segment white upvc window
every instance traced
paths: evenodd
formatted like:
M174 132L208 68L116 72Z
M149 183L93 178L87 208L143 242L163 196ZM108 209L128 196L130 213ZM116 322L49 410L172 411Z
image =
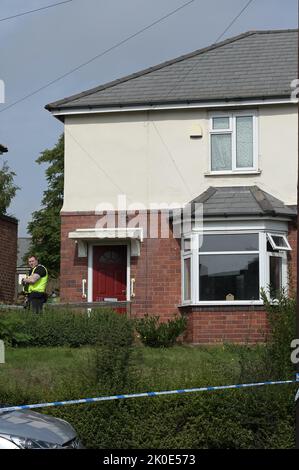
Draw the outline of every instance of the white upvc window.
M268 232L267 237L273 250L286 251L291 251L291 248L287 239L285 235L270 233L269 234Z
M182 305L245 305L262 305L261 292L262 287L268 293L270 298L277 298L277 292L287 287L287 249L291 249L285 234L271 233L264 231L243 229L238 231L234 230L197 232L187 235L182 241ZM270 241L274 236L276 243L274 248Z
M199 295L198 300L201 301L260 301L259 282L259 237L257 233L231 233L229 234L206 234L203 238L203 243L199 250L199 256L198 260L199 266Z
M286 236L278 234L268 233L267 234L267 285L269 297L272 299L276 299L278 296L277 294L281 291L286 288L287 270L287 251L292 250L287 240Z
M217 174L254 172L258 170L258 142L257 119L257 115L256 111L241 111L243 112L212 114L210 117L210 172Z

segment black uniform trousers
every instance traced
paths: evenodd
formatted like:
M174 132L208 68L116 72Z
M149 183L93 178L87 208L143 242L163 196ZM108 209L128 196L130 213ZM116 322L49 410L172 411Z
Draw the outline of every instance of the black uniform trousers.
M30 293L28 297L29 309L32 310L33 313L41 313L43 309L43 305L46 301L46 297L45 293L39 292L34 292L34 291Z

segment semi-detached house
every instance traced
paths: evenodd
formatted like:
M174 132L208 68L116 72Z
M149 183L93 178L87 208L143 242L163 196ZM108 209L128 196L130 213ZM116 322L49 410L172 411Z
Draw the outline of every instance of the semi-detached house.
M156 314L164 321L182 313L188 317L187 341L195 343L234 342L256 342L264 340L267 329L267 317L260 294L261 289L271 285L273 295L283 287L291 289L295 282L296 238L296 204L298 127L297 104L291 97L291 82L297 77L297 30L291 30L249 32L56 102L45 107L65 124L65 173L64 202L61 214L61 300L67 302L128 301L132 315ZM183 224L179 218L180 208L184 208Z

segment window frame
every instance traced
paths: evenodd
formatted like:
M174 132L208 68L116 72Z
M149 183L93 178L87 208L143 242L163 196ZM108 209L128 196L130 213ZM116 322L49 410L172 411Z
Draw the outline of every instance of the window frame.
M271 298L270 293L268 288L270 287L270 258L273 257L282 259L282 265L281 280L282 288L286 287L287 282L287 278L288 274L287 269L287 255L286 251L272 252L267 251L267 267L268 265L267 274L267 290L266 292L268 297L270 301L275 301L276 299L275 298Z
M209 118L209 174L221 175L230 174L255 173L258 171L258 114L256 110L243 110L245 111L229 112L224 112L210 113ZM237 117L252 117L253 127L253 165L249 167L237 167L237 163L236 120ZM232 152L231 157L231 170L212 170L212 135L217 135L230 134L232 142L231 143ZM229 129L213 129L213 118L224 118L229 118Z
M212 256L223 255L227 256L234 255L249 255L251 254L258 255L259 263L259 298L254 300L234 300L230 302L257 302L261 300L260 289L260 274L261 254L260 243L261 245L260 237L258 232L249 232L245 231L241 232L233 232L235 233L231 232L232 231L220 234L217 235L243 235L251 233L258 235L258 250L245 250L223 251L220 250L216 251L202 251L198 250L198 255L197 259L198 265L201 257L212 255ZM206 301L200 300L199 295L199 288L198 289L198 295L197 299L198 303L211 302L229 302L224 299L220 301L214 300L210 301ZM199 274L196 281L199 287L200 281ZM204 236L205 235L215 235L215 233L211 233L205 232Z
M185 234L181 239L181 271L182 275L181 294L181 298L184 305L190 305L192 304L193 294L193 282L194 284L193 275L193 266L192 245L193 239L192 234ZM190 299L185 299L185 261L186 259L190 259ZM190 240L190 250L185 250L184 246L185 240L189 240L188 239Z
M182 259L182 275L183 279L182 288L182 295L183 303L186 304L191 304L192 302L192 256L188 255L190 256L185 255ZM189 259L190 261L190 297L188 300L187 296L185 299L185 261Z

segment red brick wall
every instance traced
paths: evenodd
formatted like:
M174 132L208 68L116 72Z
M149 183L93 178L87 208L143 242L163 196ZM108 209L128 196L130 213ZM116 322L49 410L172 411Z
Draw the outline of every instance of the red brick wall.
M181 275L180 252L180 244L177 240L173 239L146 239L142 245L140 257L133 257L131 263L131 277L136 278L135 287L136 296L132 308L132 313L139 317L145 314L145 313L159 315L161 319L168 320L178 313L178 308L181 298Z
M297 268L297 231L296 224L294 223L290 223L289 225L289 229L288 240L292 249L292 251L288 253L288 270L289 284L290 292L293 293L296 291Z
M180 301L181 293L180 240L172 238L162 239L145 239L141 245L140 257L131 257L131 278L136 278L135 289L136 295L132 307L132 314L138 316L146 313L159 315L163 319L171 318L178 311L177 307ZM88 258L79 258L75 241L68 238L68 233L79 228L94 228L100 217L93 214L65 214L61 215L61 265L60 286L62 302L82 302L82 279L87 279Z
M179 313L178 308L181 301L181 244L180 239L175 239L170 228L169 238L147 238L141 245L141 250L140 257L133 257L131 260L131 277L135 278L135 290L136 294L132 308L132 314L139 317L145 314L154 315L158 315L162 321L166 321L172 318ZM161 218L159 215L158 222L158 234L161 233ZM148 217L147 226L150 231L150 221Z
M173 238L171 233L169 238L146 238L141 244L141 250L140 257L131 257L131 278L135 278L135 290L136 296L132 301L131 312L133 316L140 317L147 313L159 315L161 320L165 321L180 313L186 315L188 319L188 327L185 339L189 342L206 344L227 342L242 343L250 343L263 342L268 331L267 316L263 307L226 306L220 307L180 307L181 297L181 273L180 240ZM62 214L61 235L61 302L82 302L81 293L82 278L87 279L87 258L78 258L75 241L68 239L68 233L79 228L94 228L100 216L90 213ZM294 282L296 259L296 228L291 224L289 239L294 251L289 255L290 279Z
M195 344L211 344L228 342L237 343L253 343L264 342L269 331L266 312L263 308L222 306L220 307L196 308L184 308L183 310L188 319L188 326L185 338L186 341Z
M68 238L68 233L74 231L78 228L87 228L94 227L97 217L94 215L61 215L61 252L60 285L60 296L61 302L78 302L82 301L82 279L87 279L88 258L78 258L78 252L76 242Z
M15 295L16 263L17 265L17 229L18 227L17 220L13 218L5 216L0 216L0 302L9 303L13 302Z

